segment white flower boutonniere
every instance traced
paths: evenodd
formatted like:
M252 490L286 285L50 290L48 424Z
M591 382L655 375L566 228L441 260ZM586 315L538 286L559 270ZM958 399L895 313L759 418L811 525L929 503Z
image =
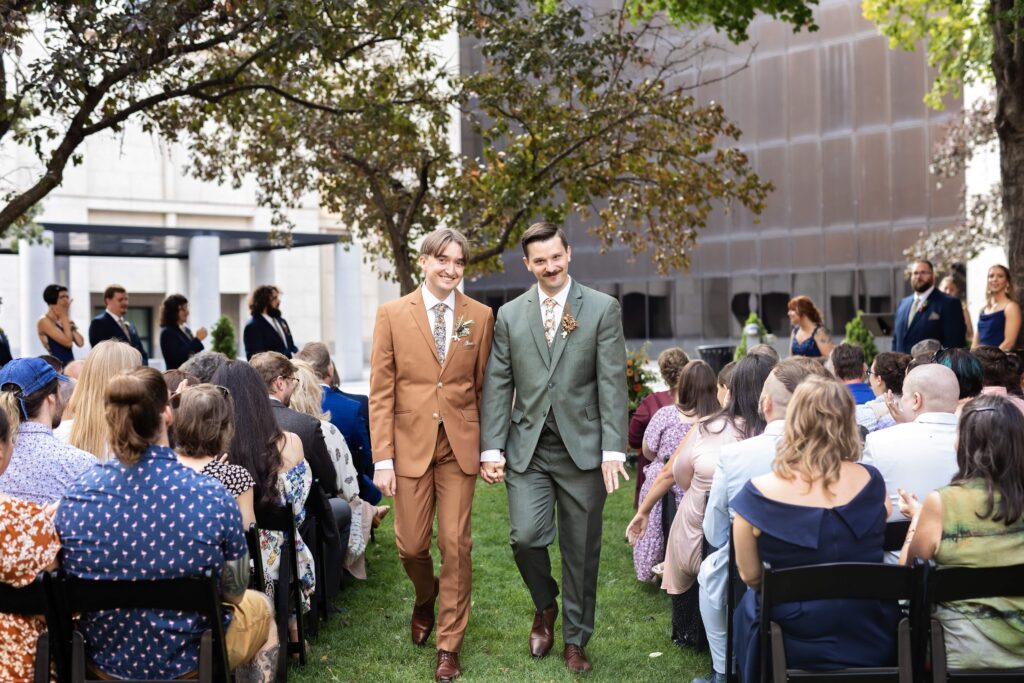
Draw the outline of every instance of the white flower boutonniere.
M474 323L473 319L467 320L462 316L460 316L455 322L453 329L453 341L458 341L470 335L470 329Z

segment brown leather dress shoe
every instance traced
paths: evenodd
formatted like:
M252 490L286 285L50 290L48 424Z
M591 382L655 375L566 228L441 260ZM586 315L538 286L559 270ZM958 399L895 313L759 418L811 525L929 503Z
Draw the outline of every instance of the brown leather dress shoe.
M536 612L529 638L529 643L531 655L538 658L547 656L553 645L553 629L557 614L557 602L550 606Z
M448 683L461 676L462 672L458 657L458 653L442 650L438 650L437 657L437 666L435 676L436 681L444 683Z
M427 640L432 631L435 621L435 608L439 590L439 581L435 577L434 586L434 593L432 599L421 605L416 605L413 610L411 621L411 638L414 645L423 645Z
M573 673L586 673L592 671L592 666L587 658L583 648L581 646L568 644L564 647L564 657L566 666L569 671Z

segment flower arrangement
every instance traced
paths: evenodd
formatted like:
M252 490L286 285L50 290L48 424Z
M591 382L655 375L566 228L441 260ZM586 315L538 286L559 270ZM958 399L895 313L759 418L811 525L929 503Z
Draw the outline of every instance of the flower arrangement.
M453 329L453 341L458 341L465 337L469 336L470 332L470 329L474 323L473 319L467 320L461 314L455 322Z
M645 366L649 361L648 346L650 345L646 343L642 346L632 350L627 349L626 376L628 390L629 410L630 417L634 413L643 399L652 393L651 384L655 378L654 373Z

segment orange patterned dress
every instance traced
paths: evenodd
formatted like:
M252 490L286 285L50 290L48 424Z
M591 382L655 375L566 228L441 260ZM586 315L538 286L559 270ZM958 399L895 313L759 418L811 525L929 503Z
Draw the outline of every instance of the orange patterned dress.
M11 498L1 498L0 503L0 582L19 587L30 584L38 573L54 562L61 547L52 521L45 515L42 507L33 503ZM15 683L29 683L33 678L35 643L39 634L46 630L45 621L42 617L25 617L0 613L0 680Z

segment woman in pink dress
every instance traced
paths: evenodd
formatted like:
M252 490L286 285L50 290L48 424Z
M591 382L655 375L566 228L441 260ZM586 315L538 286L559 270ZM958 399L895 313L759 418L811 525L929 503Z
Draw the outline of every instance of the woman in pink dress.
M679 376L673 404L658 409L647 426L643 439L644 456L651 461L644 469L646 479L640 491L641 505L638 514L648 513L647 532L633 543L633 559L638 581L648 582L655 578L651 568L664 560L665 542L662 524L663 495L649 495L656 479L693 424L717 411L720 407L716 394L716 375L704 361L694 360L685 365ZM683 490L673 484L676 506L683 494Z

